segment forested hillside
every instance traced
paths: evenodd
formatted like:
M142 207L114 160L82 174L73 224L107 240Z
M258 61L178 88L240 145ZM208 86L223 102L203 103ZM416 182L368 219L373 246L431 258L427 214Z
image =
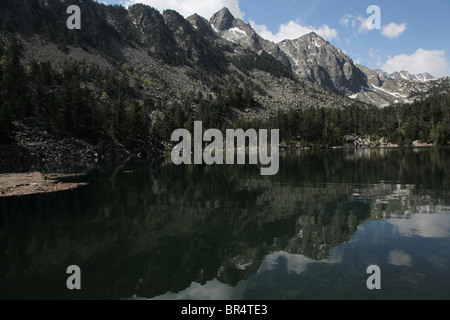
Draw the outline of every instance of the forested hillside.
M280 113L266 121L239 122L237 126L248 128L280 128L281 138L286 141L299 143L303 146L325 146L329 147L345 145L347 136L358 136L370 138L371 141L376 142L383 138L394 144L409 146L415 141L419 140L424 143L439 145L447 145L450 141L450 96L447 94L429 98L423 101L418 101L412 104L401 104L387 108L380 109L373 106L360 106L356 105L341 109L328 109L322 108L305 111L290 111L286 113Z
M253 94L264 94L263 89L248 83L242 87L229 86L220 88L215 98L210 97L206 99L201 94L184 97L184 104L174 103L168 108L157 103L136 86L131 86L128 75L137 82L146 82L124 66L120 72L106 72L81 63L68 65L60 72L56 71L50 62L38 63L34 61L24 67L20 62L20 43L13 37L7 48L2 48L1 73L1 139L7 142L13 129L12 121L33 117L39 120L47 131L86 139L96 142L102 139L111 139L123 143L129 148L144 146L152 147L168 141L171 133L178 128L192 129L194 120L203 120L205 128L227 129L232 110L258 107ZM450 141L450 95L439 95L411 104L403 104L381 109L372 106L355 104L349 107L332 109L318 108L305 111L292 110L279 113L266 120L243 121L238 119L232 126L250 128L280 128L282 140L299 140L306 145L338 146L345 144L344 137L353 134L377 138L386 137L390 142L407 145L416 140L443 145ZM162 110L153 122L149 115L153 112Z

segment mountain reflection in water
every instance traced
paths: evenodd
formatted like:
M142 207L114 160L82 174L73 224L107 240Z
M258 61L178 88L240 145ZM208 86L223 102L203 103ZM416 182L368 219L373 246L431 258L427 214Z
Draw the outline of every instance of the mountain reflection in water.
M289 152L281 154L279 174L273 177L260 177L258 168L253 166L174 166L169 162L155 167L142 162L130 163L113 171L94 171L87 178L89 186L83 189L62 193L0 200L0 298L115 299L125 298L190 299L450 299L450 249L449 149L399 149L312 151ZM74 264L80 266L82 273L82 291L74 292L66 289L66 267ZM366 286L368 265L379 265L382 272L382 290L369 291Z

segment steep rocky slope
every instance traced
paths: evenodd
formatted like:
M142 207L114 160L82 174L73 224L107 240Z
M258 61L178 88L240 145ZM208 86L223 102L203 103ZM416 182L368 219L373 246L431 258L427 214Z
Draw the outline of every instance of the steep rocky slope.
M294 40L288 40L282 41L279 45L283 51L287 53L293 63L295 73L301 78L305 78L310 81L345 94L349 94L357 92L367 85L367 76L354 64L352 60L339 49L336 48L315 33L311 33Z

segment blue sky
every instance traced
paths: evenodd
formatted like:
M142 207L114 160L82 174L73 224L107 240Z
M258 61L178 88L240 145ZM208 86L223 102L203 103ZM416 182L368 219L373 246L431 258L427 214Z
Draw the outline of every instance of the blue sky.
M238 17L251 24L260 35L275 42L288 38L294 39L312 31L318 33L347 54L356 62L374 69L380 68L389 72L406 70L412 73L428 72L435 76L443 76L450 75L450 0L411 1L401 0L281 0L113 0L98 0L107 4L130 4L139 2L151 5L160 10L168 8L176 10L186 17L193 13L197 13L209 19L213 13L226 6ZM372 5L377 5L381 12L381 29L368 30L366 21L372 14L367 14L367 8Z

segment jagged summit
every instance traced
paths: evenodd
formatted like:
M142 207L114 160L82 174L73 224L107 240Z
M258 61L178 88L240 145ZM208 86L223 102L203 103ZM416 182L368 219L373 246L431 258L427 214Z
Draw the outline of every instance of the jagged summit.
M210 19L210 23L220 37L244 48L254 51L261 55L267 54L282 63L286 69L286 72L292 73L292 71L289 59L284 52L283 53L276 44L263 38L253 29L251 25L238 18L235 18L227 8L224 8L218 12Z
M299 41L303 39L305 42L305 40L310 41L315 41L323 43L324 44L329 42L326 40L320 35L313 31L312 32L302 35L295 39L285 39L281 41L278 43L279 45L287 41Z
M367 78L362 71L357 68L351 58L344 54L341 50L336 48L315 32L312 32L294 40L285 40L277 44L289 57L294 71L300 78L305 78L310 81L337 91L346 94L356 93L360 91L362 87L367 87Z
M214 16L210 19L210 23L214 26L215 29L219 31L223 31L231 28L235 19L235 18L228 8L225 7L219 11L213 15Z
M370 104L374 104L380 107L385 107L399 103L411 103L419 96L430 94L437 90L442 90L437 88L443 88L447 87L445 78L439 79L434 77L428 73L424 73L415 75L403 70L397 72L389 73L379 69L373 70L361 65L356 66L367 76L368 82L368 87L362 88L361 91L350 97Z
M317 34L317 33L313 31L303 36L307 36L313 39L314 38L323 38Z
M308 45L313 45L317 48L321 48L323 45L332 46L332 45L321 36L314 32L310 32L310 33L303 35L296 39L290 40L289 39L281 41L279 44L281 44L285 42L294 41L302 42L307 44ZM334 48L338 51L340 51L341 50Z
M408 71L403 70L399 72L395 72L389 75L391 79L392 78L399 80L404 80L423 81L427 81L435 79L435 78L428 73L421 73L416 75L414 74L409 73Z
M201 16L197 14L190 15L187 19L195 29L204 35L204 36L212 38L217 38L216 34L211 27L211 26L208 20Z
M416 79L417 78L420 80L425 81L438 79L427 72L424 73L421 73L416 75Z

